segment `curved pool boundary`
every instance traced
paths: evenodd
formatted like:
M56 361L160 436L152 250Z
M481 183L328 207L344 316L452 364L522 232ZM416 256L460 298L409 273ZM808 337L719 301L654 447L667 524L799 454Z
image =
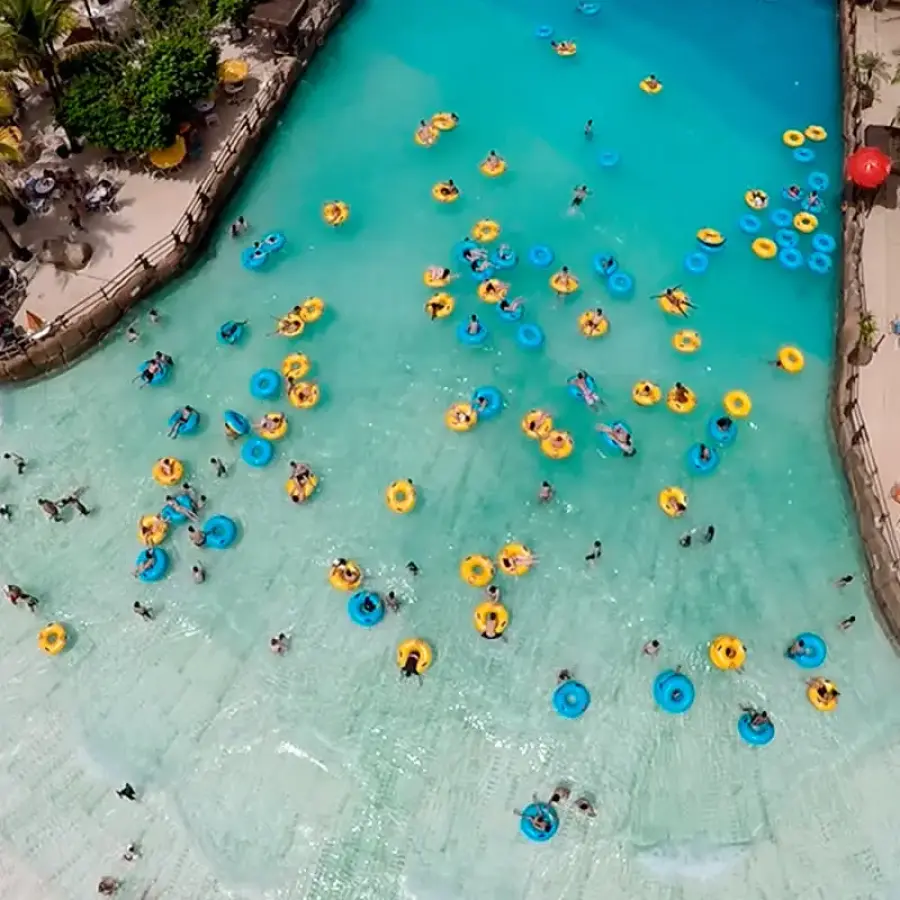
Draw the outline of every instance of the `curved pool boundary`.
M867 212L867 200L847 186L843 211L843 269L836 332L835 360L831 387L830 414L834 437L856 515L868 571L868 582L876 616L895 649L900 652L900 544L891 522L890 512L858 399L859 369L853 354L859 331L859 316L867 312L862 260L863 238ZM842 90L842 127L845 158L864 143L862 107L856 79L857 33L857 12L854 0L840 0L840 43ZM853 443L856 433L862 438Z
M268 132L278 118L299 80L331 31L354 4L355 0L323 0L311 7L299 25L300 31L307 33L307 40L296 56L282 58L271 77L261 85L248 110L237 120L229 137L212 161L212 165L171 232L149 247L96 291L48 323L39 335L26 338L0 351L0 384L28 382L65 369L97 346L128 311L154 291L182 273L197 260L211 229L264 143Z

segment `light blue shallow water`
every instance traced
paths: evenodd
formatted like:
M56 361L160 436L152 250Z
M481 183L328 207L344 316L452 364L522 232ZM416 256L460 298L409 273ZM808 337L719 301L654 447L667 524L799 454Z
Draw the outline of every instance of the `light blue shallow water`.
M125 875L125 896L217 897L412 898L871 898L895 897L898 708L890 700L897 664L868 611L860 581L838 593L830 580L859 566L857 538L828 447L826 413L836 282L756 260L736 226L747 187L771 191L808 173L780 143L781 131L817 122L838 133L835 14L829 2L610 4L590 22L561 4L371 0L329 42L232 206L262 231L283 228L290 242L269 272L243 272L231 239L214 240L209 259L155 301L165 320L133 347L119 337L68 374L3 397L3 445L32 459L26 478L3 474L0 495L17 509L0 551L4 575L43 599L39 620L66 622L71 646L56 659L37 653L33 618L9 606L0 629L0 712L6 735L0 769L0 872L10 895L80 896L103 874ZM527 355L465 277L454 286L458 312L448 322L427 321L421 275L483 216L495 217L520 253L542 241L582 279L583 291L564 304L553 299L544 273L522 264L508 276L548 338L544 350ZM193 551L183 533L168 539L173 571L155 587L131 580L137 516L157 509L165 492L149 479L152 461L176 451L216 512L235 517L242 534L233 551ZM459 581L458 562L469 553L494 554L511 537L531 545L541 561L524 579L502 581L512 621L507 644L481 642L470 624L479 593ZM250 373L297 348L311 355L325 401L310 413L249 398ZM717 472L706 480L687 474L683 455L730 388L749 391L754 411ZM325 575L334 555L358 559L372 588L399 591L404 609L371 632L352 625ZM271 468L251 471L220 435L221 410L232 407L253 415L288 408L291 431ZM563 810L560 834L541 848L522 839L511 810L562 781L596 798L596 820ZM630 461L599 455L591 414L564 392L565 377L584 366L599 379L610 417L624 417L635 430L640 454ZM828 673L843 690L838 713L824 717L806 703L802 672L781 655L788 639L808 629L829 641ZM677 325L648 296L679 281L691 291L704 347L695 357L678 356L668 342ZM444 409L486 382L502 388L508 405L499 419L457 436L442 425ZM518 430L522 413L545 406L577 441L572 459L551 463ZM656 711L649 688L657 670L677 664L693 678L698 700L685 718ZM684 381L699 394L699 410L685 417L631 403L632 383ZM273 318L310 293L325 297L329 314L295 343L268 336ZM560 720L549 705L557 669L570 666L592 691L592 708L576 722ZM33 500L85 484L93 516L57 526L41 519ZM594 252L611 248L638 282L633 300L612 300L589 269ZM429 640L436 659L421 688L397 678L393 649L410 635ZM774 744L751 750L735 735L740 704L765 705L778 725ZM681 263L702 226L718 227L730 240L703 277L687 277ZM307 459L322 479L320 492L306 509L288 503L282 488L288 459ZM750 650L742 674L710 669L706 645L719 632L738 634ZM427 151L411 142L416 121L442 108L458 111L463 125ZM141 391L129 383L137 364L159 347L177 358L170 384ZM419 508L402 518L384 508L383 487L404 475L420 486ZM202 434L169 443L163 423L184 402L204 413ZM475 310L493 331L488 350L461 348L454 325ZM601 303L612 321L608 336L588 343L576 331L577 312ZM670 521L656 507L657 491L682 484L691 499L685 522ZM532 32L544 21L578 42L578 57L559 60ZM227 318L250 318L251 338L239 349L217 346L214 331ZM806 370L792 378L765 364L785 342L804 349ZM320 203L338 196L351 204L351 222L334 232L319 222ZM494 182L480 177L476 164L493 147L509 159L511 172ZM428 197L432 182L449 176L464 190L460 203L440 208ZM714 522L713 545L681 550L678 535ZM835 139L817 147L816 168L838 177L839 148ZM594 190L580 216L565 214L572 185L585 182ZM144 794L140 807L119 802L111 790L127 777ZM285 629L294 637L287 657L267 653L268 636ZM122 845L140 838L145 857L130 868L117 860ZM642 95L636 83L653 70L666 84L660 97ZM128 611L134 599L153 605L158 620L150 626ZM588 569L581 559L595 537L603 540L602 564ZM534 502L543 478L554 482L558 499L546 508ZM622 154L617 169L600 170L595 156L606 147ZM200 558L209 570L205 586L191 584L189 566ZM639 655L649 637L664 643L658 663ZM230 477L211 478L209 456L225 456ZM839 635L835 623L852 613L857 627ZM597 122L592 144L580 133L586 117ZM413 558L423 571L415 580L403 568Z

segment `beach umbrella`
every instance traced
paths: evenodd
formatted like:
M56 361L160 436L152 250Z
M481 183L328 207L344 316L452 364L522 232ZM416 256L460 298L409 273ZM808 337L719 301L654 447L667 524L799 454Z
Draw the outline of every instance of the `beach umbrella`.
M846 165L847 176L859 187L873 189L882 185L891 174L892 162L889 156L875 147L863 147L856 151L848 157Z

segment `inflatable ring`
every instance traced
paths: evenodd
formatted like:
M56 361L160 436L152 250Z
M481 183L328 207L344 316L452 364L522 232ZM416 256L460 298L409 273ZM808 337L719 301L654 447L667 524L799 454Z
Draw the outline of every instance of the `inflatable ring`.
M472 228L470 233L473 239L481 243L489 243L496 239L499 235L501 230L499 224L493 220L483 219L477 222Z
M449 294L441 292L434 295L426 302L424 307L429 316L433 315L436 318L445 318L451 315L455 308L455 299Z
M833 264L831 256L820 251L816 251L809 255L807 262L809 268L817 274L827 274L831 271Z
M498 316L504 321L509 322L517 322L521 320L524 314L524 305L520 305L514 308L507 307L505 308L501 305L497 307Z
M674 486L670 486L661 490L658 496L658 503L663 512L668 516L674 518L680 517L687 508L688 500L687 496L682 489Z
M607 282L607 286L610 292L615 295L622 296L626 295L632 290L634 283L632 277L627 273L620 271L616 271L610 275Z
M654 681L652 691L654 699L663 710L672 714L683 714L691 708L695 698L695 690L693 684L687 676L673 670L665 670L658 675Z
M761 221L755 214L744 214L739 221L739 226L742 232L749 235L757 234L761 228Z
M579 280L572 274L567 275L561 271L551 276L549 280L549 285L556 293L566 295L573 293L579 289Z
M342 201L333 201L324 204L322 208L322 216L325 223L333 227L337 227L343 224L348 220L350 212L349 205Z
M497 157L496 162L492 164L486 159L479 164L479 170L482 175L492 178L498 177L505 173L507 169L507 164L504 159Z
M417 674L421 675L429 668L433 660L433 652L429 644L422 639L418 638L413 638L402 642L397 649L396 661L399 668L403 670L411 653L417 653L418 659L415 670Z
M807 147L802 147L794 150L792 154L795 160L802 163L809 163L815 160L815 152L811 149Z
M167 534L168 526L164 518L158 515L146 515L141 518L139 522L138 535L138 540L146 546L157 546L162 543Z
M318 478L313 474L309 474L303 482L302 487L297 484L296 480L292 478L287 480L285 484L285 492L292 498L298 498L309 499L318 487Z
M227 345L235 345L240 343L245 333L245 323L229 320L221 325L217 332L217 339L220 344Z
M540 447L541 451L548 457L554 460L560 460L565 459L571 455L574 449L574 440L568 432L561 430L551 430L547 437L541 440Z
M417 496L415 487L412 481L407 479L401 479L390 484L385 491L386 504L391 511L400 514L406 514L415 508Z
M487 629L488 617L493 613L495 624L495 637L500 637L508 627L509 621L509 612L502 604L490 601L486 601L475 608L473 616L474 628L484 637Z
M165 575L168 568L169 559L166 551L161 548L154 549L151 565L147 568L143 569L137 576L138 580L145 583L152 583L158 581ZM145 548L138 555L136 559L136 568L139 568L149 560L149 549Z
M814 142L820 142L826 140L827 136L827 132L823 127L816 125L811 125L806 128L804 133L806 138Z
M821 253L829 254L835 251L837 244L836 239L831 235L825 232L821 232L814 235L812 242L812 246L814 251Z
M473 392L471 404L477 413L479 420L489 421L499 415L503 408L503 397L499 389L493 386L481 386Z
M443 277L436 277L432 274L433 270L439 268L443 269L443 267L429 267L423 274L423 282L427 287L436 289L444 287L448 285L452 279L452 274L449 274Z
M460 191L455 185L451 185L447 182L438 182L431 188L431 195L433 199L440 203L448 204L456 202L460 196Z
M705 459L701 456L703 444L695 443L689 450L687 456L688 463L692 470L702 475L712 473L717 467L720 460L718 452L713 448L707 448L709 452L709 458Z
M632 399L638 405L645 407L653 406L660 401L662 394L661 390L658 385L648 381L640 381L635 384L632 390Z
M799 147L806 142L804 134L799 131L791 129L784 132L782 138L784 144L793 149Z
M328 579L331 586L337 590L348 591L353 591L358 589L363 582L363 575L362 571L357 563L351 560L340 564L335 564L330 567Z
M245 442L241 450L241 458L250 466L256 468L260 468L270 464L275 454L275 447L271 442L255 436Z
M697 232L696 236L699 243L704 247L711 250L717 250L724 246L726 241L725 237L717 230L710 228L702 228Z
M607 278L615 273L618 268L618 263L616 259L612 254L606 253L598 253L593 258L592 262L594 270L602 277Z
M377 593L365 590L353 592L348 600L347 609L350 620L364 628L372 628L383 620L385 613L384 603Z
M253 397L259 399L273 399L279 395L281 388L281 378L278 372L272 369L260 369L251 376L250 383L250 392Z
M460 563L459 572L461 579L469 585L476 588L484 588L492 581L495 571L493 563L488 557L481 555L469 555Z
M590 705L590 693L583 683L572 679L568 679L559 684L554 691L552 699L552 705L557 714L566 719L575 719L583 715Z
M727 413L733 418L744 418L748 416L752 409L752 403L750 397L746 392L739 390L734 390L727 393L723 400L723 405Z
M672 345L679 353L691 354L700 349L702 342L699 334L695 331L687 329L682 329L674 334L672 340Z
M172 486L180 482L184 475L184 465L178 459L171 457L164 457L156 462L152 469L152 477L159 484L163 486ZM168 468L170 471L168 475L163 472L164 468Z
M810 213L802 212L796 215L793 220L793 224L796 230L804 234L812 233L818 226L818 220L816 216Z
M662 83L657 80L652 81L646 78L640 81L639 86L642 91L649 94L659 94L663 89Z
M520 819L520 831L528 840L539 843L547 842L556 834L559 828L559 814L552 805L543 803L530 803L522 812ZM533 819L539 815L550 825L546 830L540 830L533 825Z
M710 660L715 667L721 670L732 670L741 668L746 660L746 648L738 638L730 635L719 635L710 643L708 652Z
M264 421L271 423L276 423L274 430L259 430L258 432L260 437L268 441L276 441L280 440L287 434L288 428L288 424L285 414L278 412L269 412L264 417Z
M794 214L788 209L781 208L773 210L770 214L770 221L778 228L785 228L791 226Z
M789 228L782 228L777 231L775 237L775 241L779 248L784 249L792 249L796 247L799 241L799 236L797 232Z
M516 333L516 341L518 345L526 349L538 349L544 344L544 333L537 324L525 323L519 326Z
M824 664L827 657L827 646L825 642L819 635L812 633L801 633L795 639L793 644L800 644L803 648L803 653L793 654L795 655L785 654L801 668L808 669L816 668Z
M546 268L550 266L555 258L553 252L547 245L536 245L528 251L528 259L531 264L540 268Z
M292 385L289 391L288 396L289 401L295 408L308 409L315 407L319 403L321 396L321 392L319 386L314 382L299 381Z
M457 339L466 346L478 347L482 345L487 341L489 334L488 329L480 322L478 322L478 330L473 334L468 331L469 322L460 322L456 330Z
M778 360L782 369L792 374L799 373L804 367L805 362L804 357L801 351L795 347L789 346L781 348L778 352Z
M707 428L707 431L711 439L721 446L729 446L734 443L737 435L737 425L733 420L729 420L729 424L724 428L719 425L720 416L715 415L710 418Z
M167 502L160 512L160 516L169 524L181 524L187 521L187 511L192 511L194 503L191 495L186 493L182 493L174 496L174 505Z
M261 249L268 253L276 252L282 249L286 243L286 236L281 232L272 232L264 236L261 242Z
M756 238L753 242L751 246L753 253L762 259L768 260L774 258L778 251L777 246L774 241L768 238Z
M451 430L455 432L465 432L470 430L478 423L478 413L469 403L459 402L451 405L444 416L444 423Z
M521 421L521 428L524 434L531 439L540 440L548 437L553 430L553 421L551 417L539 408L528 412ZM539 421L541 423L536 426Z
M570 57L576 55L577 49L576 43L571 41L560 41L554 48L554 50L558 56L565 57Z
M816 685L810 685L807 690L807 697L810 703L820 712L829 712L834 710L838 704L838 698L835 684L827 679L820 679L820 686L824 687L828 694L824 699L819 693Z
M206 523L203 530L206 540L205 545L213 549L223 550L232 546L237 538L237 525L231 518L223 515L217 515L210 518Z
M754 210L762 210L768 207L769 201L768 195L763 191L755 189L750 189L745 192L744 199L747 206Z
M763 724L755 726L751 724L753 717L748 713L744 713L739 717L738 722L737 729L740 736L746 743L756 746L764 746L771 742L775 736L775 727L773 723L768 720Z
M268 253L260 248L248 247L241 252L241 263L244 268L252 271L257 270L265 264L268 258Z
M226 410L223 415L225 426L226 435L231 438L235 438L244 436L248 434L251 428L251 424L247 418L241 414L233 410Z
M500 571L509 576L519 577L527 573L534 564L534 558L532 553L524 544L513 542L504 546L499 553L497 560ZM521 562L525 558L529 562Z
M826 191L830 185L830 180L827 174L823 172L811 172L807 179L807 184L810 190L819 193Z
M143 382L152 386L157 386L165 382L169 377L171 367L167 364L163 363L151 377L149 381ZM137 367L137 371L142 375L149 367L152 360L146 360Z
M289 313L278 320L276 324L276 333L282 336L289 337L299 337L303 332L306 324L299 314L293 313Z
M606 334L609 328L609 323L605 316L599 315L598 317L596 310L588 310L580 315L578 319L578 325L580 333L587 338L594 338L602 336Z
M433 115L430 120L432 125L440 131L453 131L457 126L459 121L457 116L453 113L449 112L440 112Z
M678 288L672 290L672 298L664 292L658 296L659 304L660 308L668 314L678 316L683 318L685 314L685 305L690 299L686 292Z
M618 164L620 157L618 151L611 149L601 151L598 155L597 161L600 166L606 168L611 168Z
M480 283L477 289L477 293L480 299L487 303L495 303L506 298L509 289L508 285L494 278L488 278Z
M66 631L63 625L59 623L52 623L39 631L37 639L38 648L45 653L52 656L58 655L65 648L67 636Z
M182 421L182 413L184 408L173 411L167 422L170 429L176 428L172 436L175 437L191 434L197 430L200 422L200 414L196 409L192 409L186 421Z
M293 380L304 377L309 371L311 366L310 361L306 355L301 353L287 355L283 360L281 366L281 372L283 376L289 380Z
M686 255L684 262L684 266L687 271L693 274L701 274L708 270L709 264L709 257L705 254L701 252L697 252Z
M552 26L546 25L539 25L535 30L535 36L540 39L547 39L553 36L553 30Z
M515 251L505 245L502 245L490 255L490 264L496 269L510 269L515 267L518 262L518 257Z
M312 296L302 301L299 307L298 315L304 323L309 324L318 321L323 315L325 308L325 303L321 298Z
M803 264L803 257L799 250L795 248L787 248L779 251L778 258L780 263L789 270L798 270Z
M426 124L424 127L420 125L418 129L414 132L414 141L418 146L427 147L433 146L437 141L440 136L440 130L433 125ZM420 132L424 131L424 135Z
M621 445L615 441L607 429L599 432L599 440L601 441L614 452L624 456L624 451ZM622 421L613 421L609 427L610 430L620 430L625 432L629 438L633 438L632 432L626 424Z
M667 394L666 405L673 412L680 414L687 414L691 412L696 408L697 400L695 393L689 388L685 388L687 399L683 401L677 400L677 390L674 386Z

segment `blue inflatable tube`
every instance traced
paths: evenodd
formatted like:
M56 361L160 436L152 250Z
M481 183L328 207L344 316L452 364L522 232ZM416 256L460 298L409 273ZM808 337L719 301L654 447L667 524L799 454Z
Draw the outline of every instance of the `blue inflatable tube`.
M567 391L574 397L579 400L584 400L584 396L582 392L578 387L571 383L571 378L567 384ZM598 393L596 382L592 375L586 375L585 382L589 390L594 393Z
M167 505L162 508L160 515L165 521L171 524L181 524L187 521L187 515L180 511L173 509L171 506ZM184 493L175 496L174 500L177 506L182 509L193 510L193 501L190 495Z
M812 243L813 250L820 253L830 254L835 251L837 244L836 239L830 234L823 232L818 232L813 236Z
M811 148L802 146L794 149L793 152L793 157L797 162L804 163L811 163L815 158L816 154Z
M528 323L523 323L517 328L516 339L518 345L526 349L538 349L544 344L544 334L540 327L534 324Z
M742 216L739 221L739 226L742 232L749 235L755 235L761 230L761 220L755 215L749 213Z
M786 268L790 270L795 270L803 266L804 262L804 258L801 252L795 248L786 248L779 251L778 256L779 262Z
M167 380L170 373L170 367L164 363L161 368L155 373L149 381L147 381L141 378L142 383L157 386L163 384ZM150 359L137 366L137 371L143 376L144 371L149 367Z
M463 344L467 346L478 347L483 345L486 341L489 335L488 331L480 321L478 331L473 334L469 333L467 329L469 322L464 320L457 327L456 332L458 340Z
M249 465L256 468L267 466L273 459L275 452L274 442L258 437L253 437L244 443L241 452L242 459Z
M770 215L770 221L778 228L787 228L791 226L793 222L793 214L787 209L780 208L772 211Z
M591 17L598 14L600 11L600 6L595 3L590 2L586 3L580 3L577 8L577 11L583 15Z
M193 434L197 429L200 422L200 413L194 408L189 415L187 421L180 424L175 434L179 436ZM168 419L168 425L170 429L178 422L181 415L180 409L173 412Z
M245 330L244 324L230 320L221 325L217 332L217 339L219 343L226 345L232 345L239 344L243 338Z
M674 714L683 714L691 708L695 698L695 689L690 679L686 676L673 670L665 670L656 677L653 684L653 698L664 711Z
M480 245L472 239L467 237L455 244L451 251L451 255L455 260L463 263L470 266L470 263L463 254L466 250L479 248Z
M385 613L385 606L380 596L374 592L362 590L352 594L348 600L347 608L350 619L356 624L367 629L373 627L383 620Z
M533 265L539 268L546 268L550 266L555 258L553 252L547 245L536 245L529 250L528 255L529 262Z
M517 265L518 257L514 250L509 249L502 255L499 250L493 252L489 259L492 266L497 269L505 270L513 268Z
M823 172L815 171L808 176L807 183L810 190L821 193L829 189L830 181L828 175Z
M548 25L541 25L536 28L535 33L536 37L540 39L549 39L553 34L553 28Z
M626 296L631 292L634 286L633 278L627 273L621 271L617 271L610 275L607 284L610 293L619 296Z
M604 253L598 253L593 258L593 266L598 275L602 277L610 277L618 270L618 264L615 258L612 254Z
M621 447L613 439L607 432L598 432L599 439L605 446L621 455L623 452ZM633 435L627 424L621 421L613 421L609 427L614 429L618 427L624 430L633 439Z
M710 458L706 460L701 459L701 444L697 443L690 448L687 454L687 460L689 465L692 470L700 474L708 474L714 471L718 466L720 459L718 452L713 448L709 446Z
M273 232L266 235L261 242L261 249L268 253L276 252L282 249L286 242L286 236L281 232Z
M497 417L503 409L503 398L500 390L493 386L483 386L476 389L473 393L471 402L477 412L479 420L489 420ZM486 401L483 407L476 404L479 399Z
M597 159L600 166L604 168L610 168L615 166L619 163L620 155L616 150L610 149L599 152Z
M504 309L498 304L496 308L499 316L503 321L510 322L520 321L524 313L524 305L520 305L513 309Z
M557 811L550 804L540 803L530 803L523 811L520 821L520 832L531 841L541 843L548 841L556 834L559 828L559 819ZM533 826L531 819L539 813L551 824L547 831L540 831Z
M751 725L752 718L749 713L744 713L738 720L737 729L740 736L746 743L755 746L764 746L771 742L775 736L775 728L773 723L769 721L762 725L755 727Z
M796 637L794 643L802 643L805 653L792 656L786 653L799 667L806 669L817 668L825 662L827 655L827 647L824 640L819 636L813 633L802 633Z
M709 258L705 253L699 252L694 252L686 256L684 262L684 266L687 271L693 274L701 274L707 271L709 264Z
M781 228L776 232L775 239L777 246L781 249L795 248L799 241L799 234L794 230L790 228Z
M824 202L819 198L816 199L811 203L807 197L801 202L801 208L805 211L815 213L821 213L824 209Z
M272 369L260 369L251 376L250 383L250 392L253 397L259 399L272 399L278 396L281 390L282 380L278 372Z
M251 425L248 419L241 414L233 410L226 410L223 415L224 420L227 427L238 436L243 436L249 433Z
M139 580L146 583L150 583L158 581L165 576L168 569L169 559L167 552L158 546L153 549L153 563L149 568L142 572L137 576ZM149 548L145 548L138 555L136 561L136 567L144 563L148 558Z
M807 263L809 268L814 272L818 274L827 274L831 271L833 264L831 255L821 252L813 252L808 258Z
M579 718L588 708L590 704L590 695L588 690L581 682L569 679L558 685L553 694L552 701L553 707L557 713L564 718L571 719Z
M781 195L784 200L788 202L795 203L802 199L802 193L798 193L795 197L791 195L788 190L788 186L782 188ZM790 185L795 186L799 189L799 185Z
M477 270L470 268L471 277L478 282L482 282L494 276L495 270L493 266L488 263L488 264Z
M721 428L718 424L718 419L725 416L713 415L709 420L707 428L708 433L711 439L723 447L729 446L733 444L737 435L737 423L732 419L730 425L726 428Z
M237 536L237 526L233 520L223 515L216 515L209 519L204 528L204 533L206 537L206 546L216 549L227 549L233 545Z
M265 263L267 259L267 253L259 249L250 247L243 250L241 254L241 262L244 268L252 271L260 269Z

